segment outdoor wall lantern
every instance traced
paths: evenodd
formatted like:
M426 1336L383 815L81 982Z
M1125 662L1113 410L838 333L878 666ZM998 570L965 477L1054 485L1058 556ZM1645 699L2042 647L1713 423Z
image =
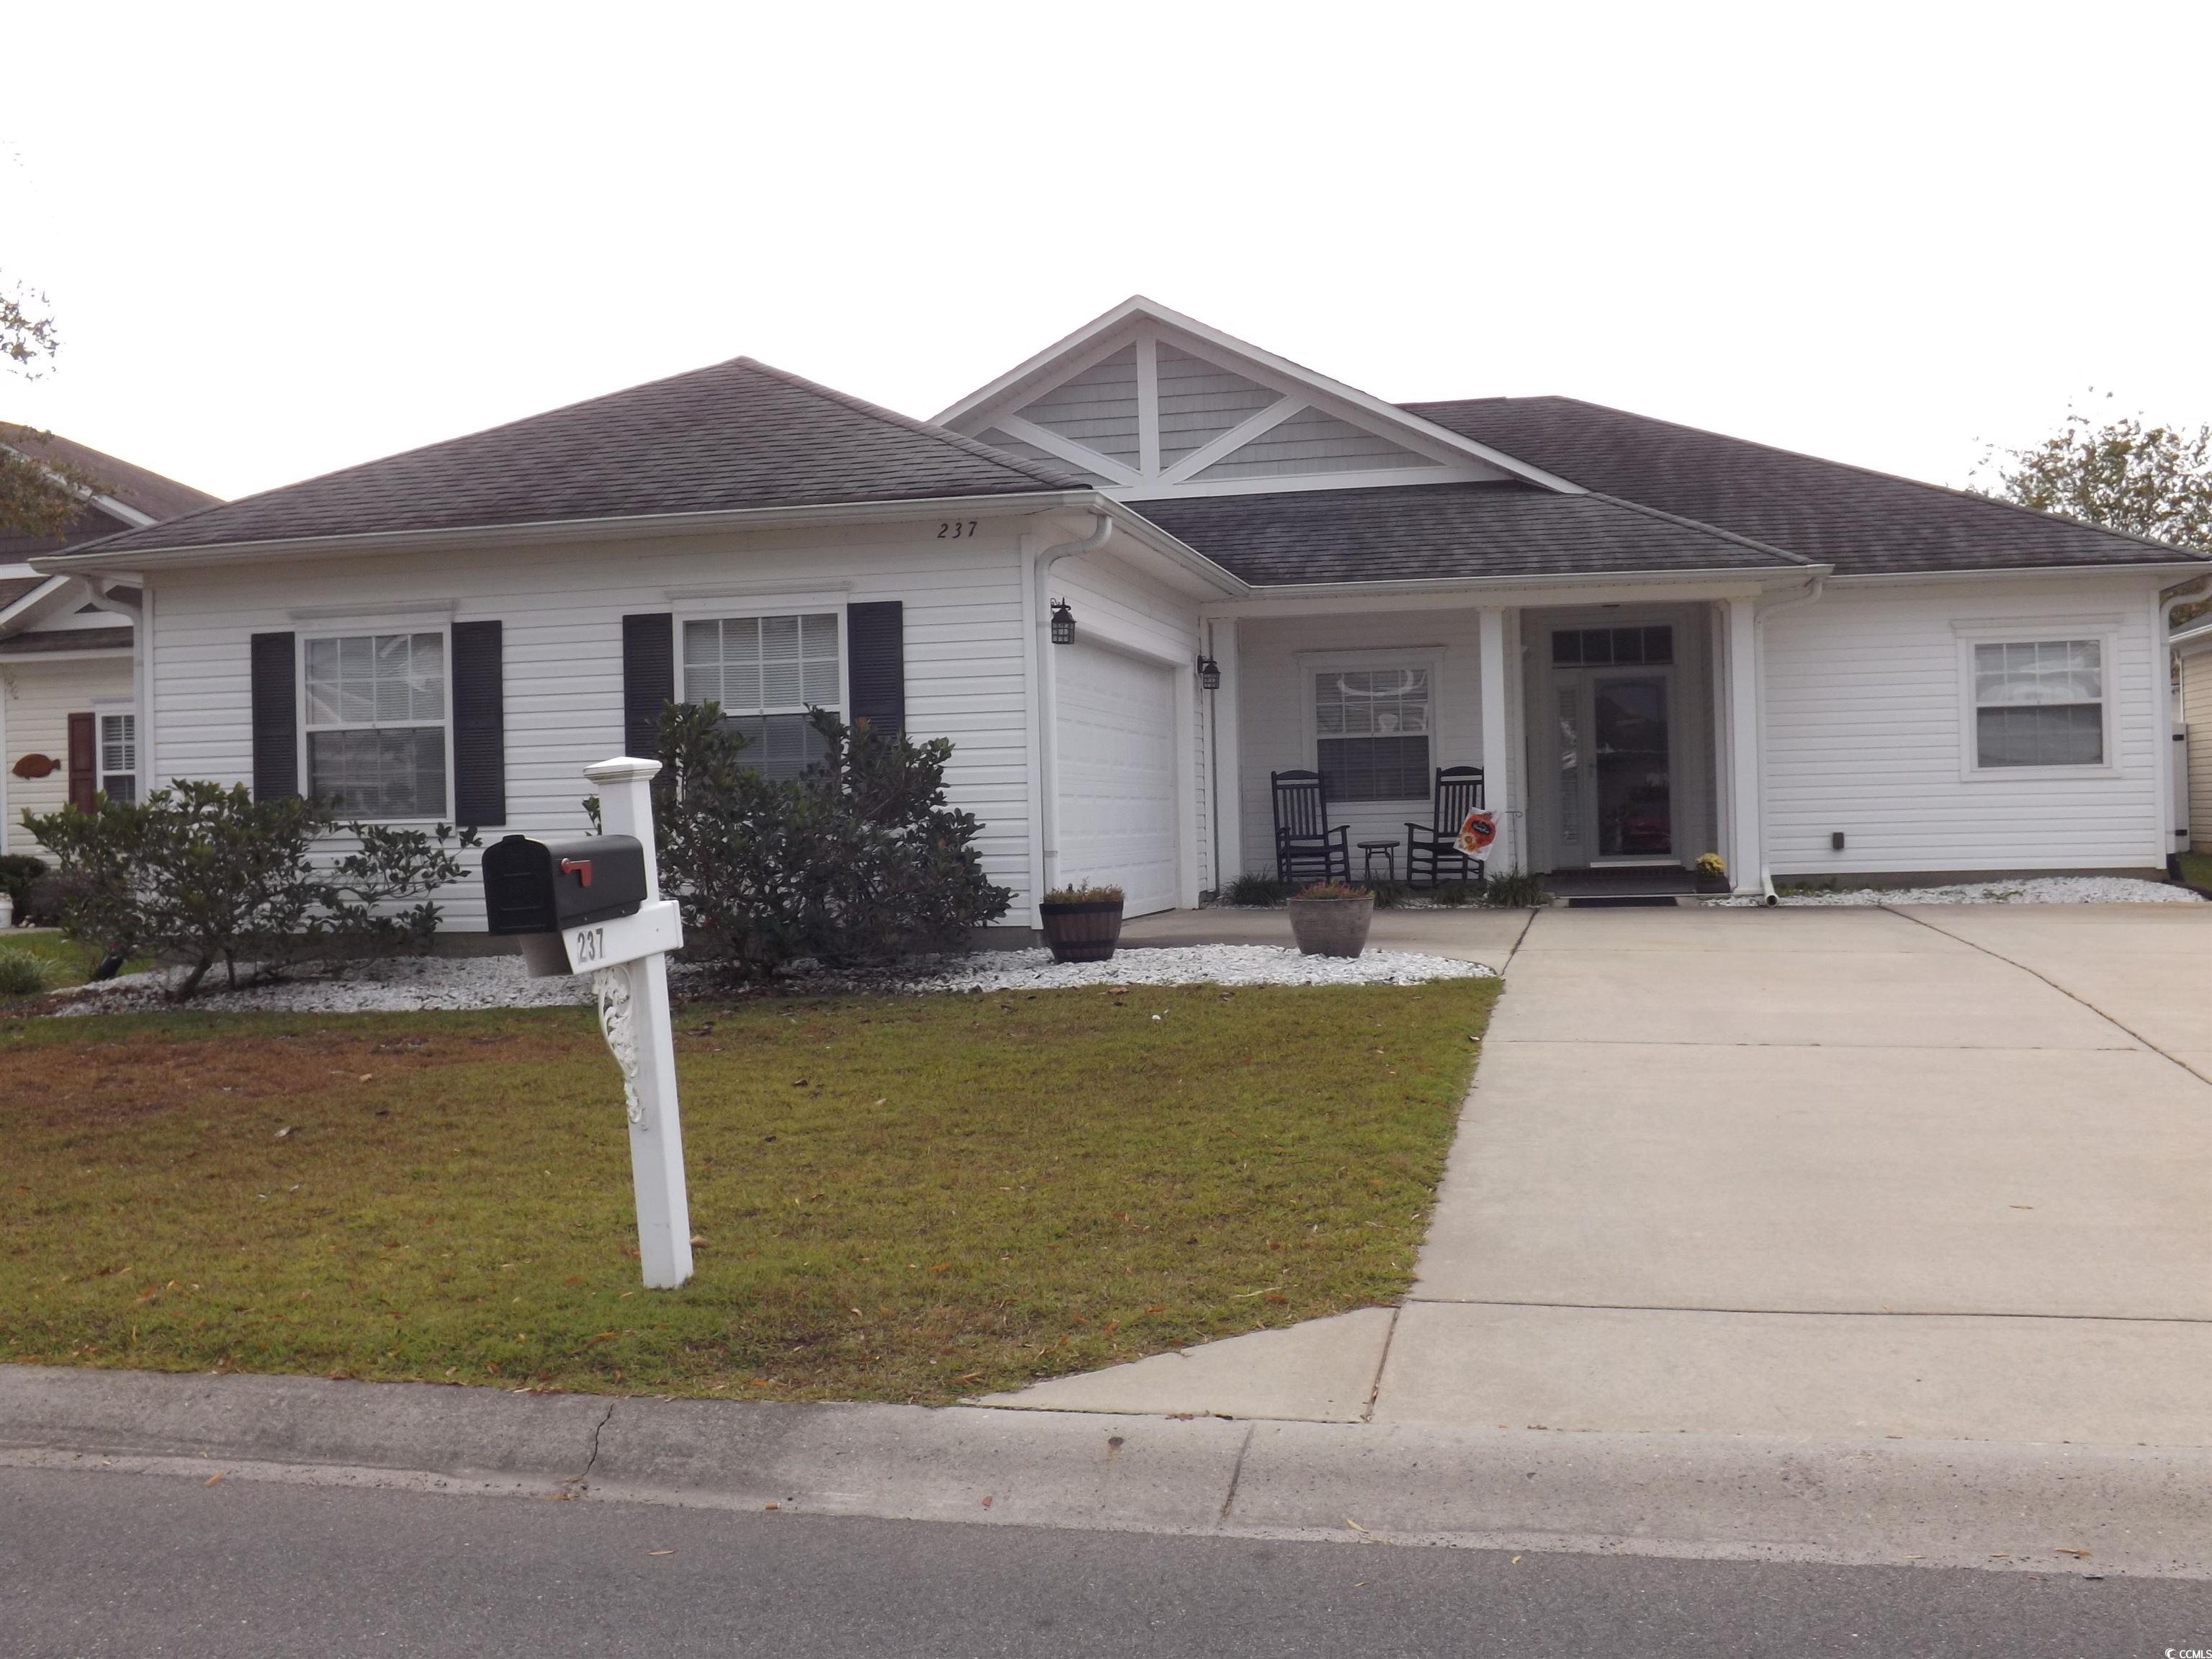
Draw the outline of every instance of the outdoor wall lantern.
M1066 645L1074 641L1075 623L1069 604L1063 599L1054 602L1050 619L1050 640L1054 645Z
M1218 690L1221 683L1221 673L1218 663L1209 656L1201 654L1198 660L1197 669L1199 684L1202 690L1209 691Z

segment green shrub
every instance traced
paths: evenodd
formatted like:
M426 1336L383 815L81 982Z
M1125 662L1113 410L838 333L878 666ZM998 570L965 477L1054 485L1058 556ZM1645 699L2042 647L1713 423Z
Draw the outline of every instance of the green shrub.
M17 947L0 946L0 996L17 997L38 994L48 988L54 976L46 960L30 951Z
M1217 902L1233 906L1261 907L1280 906L1297 889L1296 884L1268 875L1247 873L1237 876L1222 890Z
M1125 899L1124 890L1117 885L1073 885L1053 889L1045 894L1043 902L1050 903L1075 903L1121 902Z
M1480 887L1480 902L1494 908L1529 908L1549 904L1552 896L1543 886L1540 878L1530 872L1513 871L1488 876Z
M698 953L760 979L802 957L838 965L888 963L911 952L964 948L974 928L1004 915L1012 895L987 880L973 842L981 825L975 816L947 806L943 775L953 746L945 738L917 743L861 721L849 727L823 710L810 711L829 752L796 780L770 780L743 760L744 736L725 725L719 705L710 702L665 708L656 744L664 766L653 791L662 885L684 903L687 934Z
M11 901L14 915L20 921L27 916L32 908L32 893L34 884L47 872L48 866L39 857L25 854L0 855L0 891L4 891Z
M133 803L101 796L94 812L72 807L23 820L56 858L55 885L65 933L107 954L154 954L185 969L173 994L189 999L217 962L234 988L242 964L252 978L266 978L307 961L331 962L428 945L440 914L427 895L461 877L465 867L446 845L456 832L441 823L434 832L337 820L330 802L295 797L256 801L244 787L183 780ZM355 842L351 851L317 860L316 847L342 831ZM463 830L458 845L474 846L476 831Z

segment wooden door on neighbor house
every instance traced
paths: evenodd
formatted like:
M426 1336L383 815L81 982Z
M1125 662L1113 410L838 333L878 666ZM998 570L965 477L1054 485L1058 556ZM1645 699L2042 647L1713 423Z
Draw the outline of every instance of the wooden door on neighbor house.
M68 804L88 813L97 810L98 767L96 720L94 713L70 713L67 719L68 748Z

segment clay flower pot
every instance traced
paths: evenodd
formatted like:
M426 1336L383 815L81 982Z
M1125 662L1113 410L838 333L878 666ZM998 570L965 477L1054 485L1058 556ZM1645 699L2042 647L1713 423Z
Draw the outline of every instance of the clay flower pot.
M1046 900L1040 904L1040 917L1045 940L1055 963L1108 961L1115 955L1121 927L1124 900L1118 898L1069 902Z
M1296 941L1302 954L1355 958L1363 951L1372 920L1374 900L1371 891L1339 888L1330 890L1310 890L1291 897L1286 905Z

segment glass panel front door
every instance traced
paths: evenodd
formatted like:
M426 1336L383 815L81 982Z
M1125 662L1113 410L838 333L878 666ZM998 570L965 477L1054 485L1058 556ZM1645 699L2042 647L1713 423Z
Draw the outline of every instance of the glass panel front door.
M1592 754L1595 799L1596 854L1602 858L1665 856L1673 853L1668 684L1665 675L1597 678L1593 688Z

